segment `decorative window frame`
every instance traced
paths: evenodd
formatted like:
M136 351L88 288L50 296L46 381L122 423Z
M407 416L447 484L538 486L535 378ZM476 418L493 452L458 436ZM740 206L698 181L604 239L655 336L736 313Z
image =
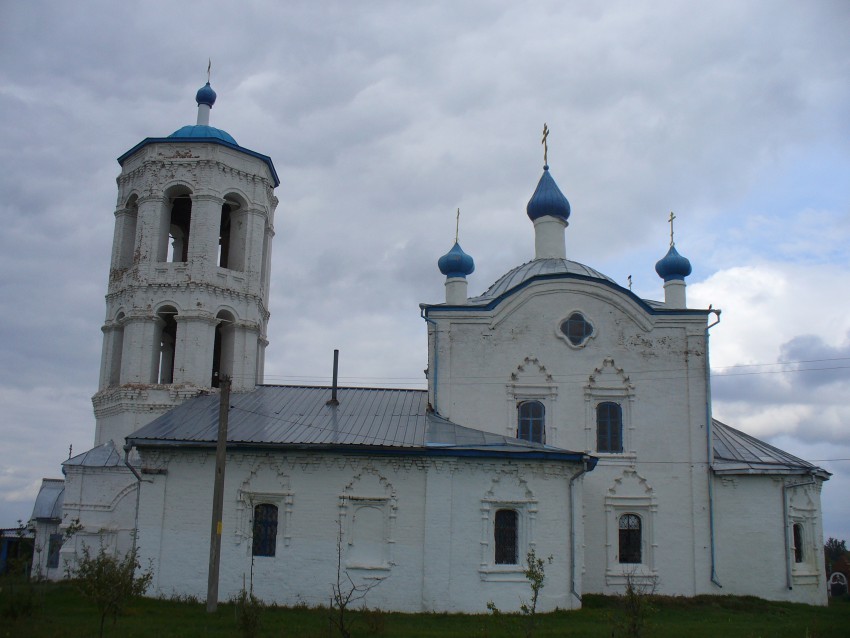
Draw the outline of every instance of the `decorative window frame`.
M636 390L622 368L618 368L612 358L606 358L600 367L595 369L584 388L585 408L585 451L598 457L600 465L632 465L636 459L635 440L635 427L632 416ZM601 452L597 450L597 405L607 402L617 403L621 407L622 427L622 452Z
M255 506L262 504L269 504L278 507L277 548L274 556L254 556L254 559L273 559L280 555L280 548L288 548L291 543L291 520L293 505L293 493L289 491L281 492L265 492L240 489L238 493L236 536L238 544L245 542L247 555L252 556L253 538L253 521Z
M821 582L821 570L818 564L819 548L815 541L816 533L816 521L818 509L809 492L814 489L815 485L808 485L801 491L789 490L788 518L786 522L788 535L788 551L787 556L791 566L791 577L794 585L815 585ZM796 563L794 553L794 525L799 525L802 533L802 562Z
M591 320L588 312L580 308L572 308L558 320L555 326L555 335L561 340L570 348L574 350L579 350L584 348L594 340L598 333L597 322ZM580 314L587 324L591 326L592 330L591 334L587 336L580 344L574 344L569 338L561 329L561 325L570 318L573 314Z
M658 506L654 491L645 480L631 469L625 471L609 490L605 500L606 540L606 562L605 585L625 586L630 579L633 584L645 586L654 586L658 580L658 573L655 561L657 546L654 527ZM619 563L619 523L620 517L627 514L637 515L641 522L641 563Z
M481 530L479 576L482 581L511 582L527 582L525 575L525 561L528 551L535 547L535 533L538 502L524 480L520 477L516 477L524 494L523 497L504 498L498 495L500 478L494 479L493 485L481 500L480 511ZM517 512L517 564L496 564L495 559L495 517L497 510L510 509Z
M544 410L544 424L543 439L544 443L551 444L557 440L558 429L553 418L555 404L558 394L558 387L552 376L536 357L524 357L524 359L511 374L511 381L505 385L505 427L504 434L516 439L518 431L518 406L525 401L537 401L543 404ZM535 377L534 381L524 382L521 377ZM530 366L532 370L526 370Z
M395 540L394 535L397 512L397 506L394 496L363 496L343 493L339 498L339 518L341 529L343 548L345 554L344 567L349 570L374 573L387 572L377 578L384 578L395 564L394 559L394 550ZM381 513L383 521L383 529L380 560L372 563L357 562L352 559L351 554L355 543L354 524L357 512L365 508L371 508L378 509Z

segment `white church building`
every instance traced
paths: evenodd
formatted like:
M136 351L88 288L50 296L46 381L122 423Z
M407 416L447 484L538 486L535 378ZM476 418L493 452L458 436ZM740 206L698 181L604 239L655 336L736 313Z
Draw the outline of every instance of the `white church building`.
M240 146L229 134L208 124L216 95L208 83L197 92L198 120L167 137L147 138L121 156L99 388L93 399L96 424L94 448L63 463L64 489L55 480L44 485L38 543L52 548L38 555L43 574L61 576L45 562L72 561L84 543L122 554L137 545L142 563L154 565L151 595L206 595L221 378L232 378L221 533L220 600L229 599L248 582L265 602L328 604L339 564L355 582L375 585L364 602L386 610L485 612L488 601L512 611L531 595L523 572L528 551L551 558L539 605L543 610L579 608L583 593L620 593L628 579L669 595L734 594L826 605L820 490L829 473L712 418L708 340L720 311L687 307L685 280L692 266L673 246L654 267L664 282L664 301L645 300L592 268L567 259L565 235L571 208L546 166L528 204L530 260L505 274L479 296L469 296L467 280L475 266L457 243L437 264L445 278L446 300L419 306L428 328L428 390L263 385L277 175L271 158ZM82 528L59 548L56 534L78 519Z

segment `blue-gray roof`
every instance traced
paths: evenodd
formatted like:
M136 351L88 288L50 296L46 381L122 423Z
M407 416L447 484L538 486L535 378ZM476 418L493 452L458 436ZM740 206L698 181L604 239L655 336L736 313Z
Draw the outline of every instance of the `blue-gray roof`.
M42 480L42 484L36 499L33 511L31 516L31 520L60 520L64 499L64 489L65 487L63 479L50 479L46 478Z
M500 278L481 295L471 298L463 305L453 306L445 304L419 304L426 314L431 310L471 311L488 310L495 308L504 300L535 281L574 279L594 281L628 296L651 314L673 314L706 315L708 310L701 309L670 309L662 302L641 299L630 290L621 286L609 277L590 267L575 261L559 258L543 258L527 262L511 270Z
M68 466L103 467L112 467L123 465L121 453L117 448L114 442L111 440L87 451L70 458L62 463L63 467Z
M527 458L580 462L586 461L591 469L597 463L595 458L585 454L521 440L455 424L429 411L427 390L363 388L338 388L338 406L328 404L331 388L308 386L272 386L264 385L251 392L231 395L228 423L228 447L267 448L328 449L351 452ZM219 396L212 394L194 398L180 405L130 435L126 441L139 448L181 446L213 447L217 440Z
M727 425L717 420L713 420L713 441L714 461L712 467L715 474L767 474L814 475L826 480L832 475L825 470Z

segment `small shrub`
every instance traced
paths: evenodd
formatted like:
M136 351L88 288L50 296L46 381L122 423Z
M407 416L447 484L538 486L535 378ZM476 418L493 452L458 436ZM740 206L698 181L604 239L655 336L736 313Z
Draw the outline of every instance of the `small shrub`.
M66 564L65 572L67 577L74 580L77 588L83 596L95 604L100 614L100 636L103 637L103 628L106 617L111 615L115 624L119 615L133 598L140 596L146 591L152 579L152 568L136 576L136 571L140 566L135 548L121 558L108 554L105 547L101 545L99 552L93 556L89 547L84 544L78 558L76 568Z
M234 600L237 624L241 636L245 638L254 638L259 635L264 607L264 603L252 593L243 588L239 593Z

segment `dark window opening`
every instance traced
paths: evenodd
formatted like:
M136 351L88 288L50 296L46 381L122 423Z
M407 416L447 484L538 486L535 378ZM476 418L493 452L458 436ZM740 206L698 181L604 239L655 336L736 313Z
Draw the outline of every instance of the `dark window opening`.
M581 313L573 312L566 320L562 322L560 328L563 333L572 344L578 346L585 342L593 333L593 327Z
M192 203L188 194L173 198L170 219L169 234L170 244L168 248L168 254L167 261L176 262L188 262L188 256Z
M518 564L518 513L514 510L504 509L496 510L495 519L494 535L495 547L495 564Z
M641 532L641 520L639 516L632 514L626 514L619 517L619 562L625 564L633 564L642 562L642 554L641 547L642 543Z
M612 402L604 402L597 405L597 451L607 453L619 453L623 452L622 428L622 410L619 404Z
M545 443L545 407L540 401L526 401L518 404L518 419L517 438L533 442L541 443Z
M231 231L231 206L228 204L223 204L221 211L221 217L219 233L219 261L218 265L223 268L228 268L228 263L230 247Z
M163 384L170 384L174 382L175 350L177 327L176 317L177 311L172 307L164 307L156 314L160 322L159 341L158 345L159 355L156 360L158 365L154 374L156 383Z
M804 559L803 542L803 528L801 524L797 523L793 525L793 534L794 556L795 563L802 563Z
M278 522L278 510L277 506L270 504L260 504L254 507L254 513L252 543L252 555L271 557L275 556L276 550L276 542Z
M58 568L59 564L60 552L63 542L63 535L60 533L54 533L49 535L48 549L47 568Z

